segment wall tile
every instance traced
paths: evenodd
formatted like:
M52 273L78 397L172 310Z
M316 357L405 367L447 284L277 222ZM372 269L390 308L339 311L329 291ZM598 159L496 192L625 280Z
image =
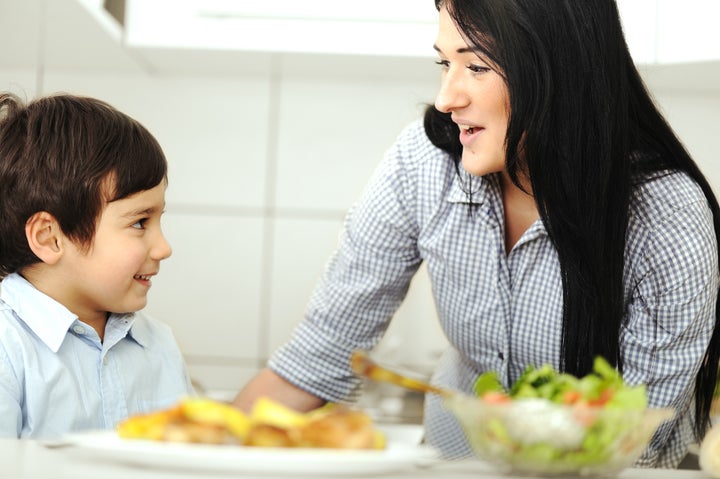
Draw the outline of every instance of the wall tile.
M240 364L218 364L206 363L195 361L191 358L188 362L188 370L196 385L196 393L204 395L219 400L232 400L237 394L243 385L247 383L257 372L257 367L250 367Z
M7 69L20 68L30 68L34 70L38 65L39 58L40 38L45 27L43 19L43 6L39 0L0 0L0 45L0 69L4 70L3 76Z
M260 308L263 248L263 219L226 216L173 214L171 206L163 219L164 232L173 249L173 255L162 263L160 274L154 281L147 308L148 313L171 324L183 352L188 356L253 360L258 357L258 327L262 324Z
M254 77L231 79L218 79L191 77L176 77L168 78L128 75L89 75L47 74L45 83L47 92L63 91L94 96L107 101L144 124L158 139L165 151L169 163L171 188L168 192L168 202L207 206L260 207L264 206L269 90L267 79L263 77Z
M654 96L665 114L667 119L690 153L708 179L717 195L720 195L720 152L715 141L711 141L713 131L717 134L720 123L720 93L715 95L684 93L673 91L666 92L659 89Z
M24 100L32 100L36 95L37 90L36 85L37 81L35 71L31 69L0 69L0 91L8 91L17 95Z
M402 128L420 115L424 104L432 101L435 90L435 78L413 83L386 81L367 82L358 80L327 79L321 74L312 79L288 77L284 78L280 95L281 99L277 145L278 159L276 190L277 206L281 208L301 209L305 208L345 210L355 201L375 168Z
M272 281L269 309L269 321L265 354L269 354L287 340L294 326L302 319L305 308L315 285L321 276L332 253L337 246L342 225L342 215L335 218L320 219L300 218L282 218L275 221L273 246Z

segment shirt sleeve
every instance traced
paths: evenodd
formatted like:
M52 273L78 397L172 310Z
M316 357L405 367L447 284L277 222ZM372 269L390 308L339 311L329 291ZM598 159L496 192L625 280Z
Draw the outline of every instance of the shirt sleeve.
M696 201L674 211L672 215L660 220L650 231L642 248L633 279L634 287L621 340L624 360L624 379L631 384L646 384L650 407L670 407L676 410L675 418L660 427L637 466L675 467L683 458L692 439L695 379L707 348L714 327L719 282L717 247L711 212L704 201Z
M22 430L22 409L21 404L22 388L12 365L13 364L7 353L6 347L0 342L0 437L19 438Z
M348 214L339 247L332 258L307 307L304 319L295 330L290 341L276 352L268 364L275 372L297 386L328 401L354 400L360 383L349 368L349 356L354 349L369 349L378 343L388 326L391 318L406 295L412 278L421 262L417 246L417 224L414 211L414 190L406 162L413 155L407 151L405 142L413 132L406 130L393 147L389 149L357 204Z

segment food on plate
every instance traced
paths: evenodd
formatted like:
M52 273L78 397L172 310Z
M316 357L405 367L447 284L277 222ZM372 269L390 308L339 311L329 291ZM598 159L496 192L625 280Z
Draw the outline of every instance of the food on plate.
M211 444L233 444L263 447L296 447L362 449L384 449L385 438L381 431L375 429L372 419L363 412L343 405L331 404L308 413L299 413L267 398L259 398L249 415L227 404L205 398L186 398L173 407L152 413L134 416L120 423L117 428L120 437L128 439L141 439L174 442L185 442Z
M672 411L665 409L648 409L646 391L644 385L632 386L625 384L620 374L601 357L595 358L593 372L581 378L555 371L551 366L529 367L509 389L505 390L494 372L483 373L474 384L474 392L480 399L460 395L446 400L446 406L458 418L474 450L479 456L517 471L540 473L570 473L591 474L608 471L616 471L631 464L642 452L659 424L672 416Z

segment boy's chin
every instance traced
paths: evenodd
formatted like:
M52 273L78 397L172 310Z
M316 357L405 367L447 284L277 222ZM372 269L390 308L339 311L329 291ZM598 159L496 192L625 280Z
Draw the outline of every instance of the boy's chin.
M112 311L113 313L120 314L131 314L139 311L145 308L147 304L147 301L141 301L131 304L125 304Z

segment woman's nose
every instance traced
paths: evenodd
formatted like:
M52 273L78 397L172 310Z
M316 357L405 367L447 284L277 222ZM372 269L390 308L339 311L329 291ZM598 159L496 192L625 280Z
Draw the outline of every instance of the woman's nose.
M442 112L447 113L465 106L469 103L468 98L464 90L462 79L458 77L460 72L450 69L443 74L440 87L435 100L435 108Z

